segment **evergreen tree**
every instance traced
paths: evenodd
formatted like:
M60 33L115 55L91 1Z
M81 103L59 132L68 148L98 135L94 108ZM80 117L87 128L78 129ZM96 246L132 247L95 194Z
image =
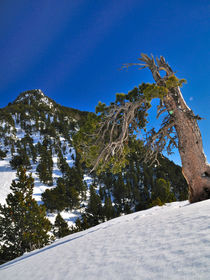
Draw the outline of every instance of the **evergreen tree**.
M86 215L87 223L90 225L88 226L93 226L98 224L104 220L103 214L102 205L100 197L96 192L94 186L91 186L90 189L90 196L88 204L86 211Z
M34 180L31 175L26 175L26 170L21 167L17 173L17 180L13 180L10 188L12 192L7 196L6 203L5 205L0 205L0 255L1 263L3 263L21 255L26 252L45 246L50 242L50 237L48 233L51 229L51 225L49 221L46 217L46 212L45 207L41 205L39 206L32 196L34 184Z
M118 214L123 213L130 213L130 208L128 204L129 194L129 192L122 173L119 173L115 182L114 181L114 185L113 194L115 198L114 201L118 210Z
M109 220L115 217L115 211L113 206L112 203L110 196L106 196L105 199L105 201L103 209L103 213L106 219Z
M43 201L45 206L47 209L48 210L52 212L56 210L59 211L61 211L67 208L68 203L67 205L66 189L64 184L59 180L56 187L52 189L48 189L43 193L42 194L42 201Z
M161 165L156 168L156 174L157 178L162 178L170 182L171 187L171 191L175 194L176 200L183 201L181 200L186 200L188 197L188 190L187 183L182 174L182 170L180 166L177 165L173 162L168 159L164 157L163 157L159 159L160 164Z
M175 200L175 196L174 195L170 190L170 183L167 181L161 178L160 178L156 180L152 193L152 205L150 206L154 206L155 205L154 201L157 201L157 205L163 204L167 202L171 202Z
M4 151L0 149L0 160L3 160L6 156L7 153Z
M49 139L46 137L45 136L42 146L39 142L38 146L38 150L40 155L40 160L36 170L38 172L40 180L41 181L44 183L49 185L50 187L53 183L52 173L53 169L52 150L50 144L51 144ZM50 146L49 148L47 147Z
M69 209L70 210L79 206L79 194L74 187L66 183L64 179L60 177L57 181L57 185L55 188L51 189L47 189L42 195L42 199L47 209L53 212L53 211L58 210L56 211L61 211L65 209Z
M89 228L90 226L89 222L88 224L87 216L86 214L82 214L82 218L81 219L79 218L76 220L75 225L75 226L71 228L71 233L73 233L85 230Z
M18 169L20 166L24 166L26 169L30 169L31 167L30 160L26 150L23 146L23 148L21 147L22 148L18 148L18 153L17 155L13 155L12 160L11 158L10 164L13 170L14 169Z
M14 142L13 144L12 142L11 147L11 155L13 156L15 152Z
M56 218L53 228L53 232L56 238L60 238L70 234L70 230L67 223L62 217L60 213L58 213L56 217Z
M170 155L175 147L178 149L182 162L182 169L183 175L188 183L189 197L190 203L201 201L210 198L210 165L207 161L203 149L202 139L199 127L197 121L202 119L188 107L183 97L180 89L186 80L176 78L175 73L162 56L156 59L142 53L138 63L128 64L124 65L126 68L132 65L139 65L143 68L149 68L152 74L155 83L143 83L126 94L116 94L116 99L108 106L100 101L96 109L96 116L87 119L88 123L80 131L75 139L80 150L82 158L91 169L99 173L109 168L115 173L127 165L127 156L131 151L128 142L133 139L137 139L140 130L144 131L145 149L144 161L150 164L158 163L158 155L165 150ZM157 118L162 115L162 120L158 130L154 127L147 131L148 115L152 100L158 98L160 102L157 112ZM165 76L161 75L161 70L165 71Z

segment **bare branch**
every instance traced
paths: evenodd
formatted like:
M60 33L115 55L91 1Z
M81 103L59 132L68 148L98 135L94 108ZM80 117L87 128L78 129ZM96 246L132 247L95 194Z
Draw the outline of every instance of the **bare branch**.
M158 132L157 132L153 129L147 134L146 145L148 148L148 150L145 156L145 162L151 162L151 164L158 161L157 160L158 154L159 154L164 150L165 146L167 151L170 154L173 147L177 147L176 138L177 140L176 134L174 131L174 122L172 118L170 121L167 121L167 116L165 122L163 122L163 126L160 128ZM170 135L174 134L175 136L173 137Z
M139 70L144 69L148 66L143 65L145 64L139 63L126 63L125 65L124 63L120 69L123 70L121 69L127 68L127 69L132 66L142 66L138 68Z
M157 56L156 60L158 65L159 70L164 70L166 72L167 76L173 75L174 73L172 69L171 68L168 63L167 64L164 58L164 57L161 56L159 60Z
M112 156L116 154L121 155L124 150L125 144L128 140L131 126L134 128L139 126L135 122L135 118L136 112L142 105L148 102L144 99L133 102L127 102L123 105L114 104L104 117L104 120L99 129L97 136L96 143L100 144L104 143L104 144L98 157L94 164L92 171L96 169L103 158L104 160L104 165L108 159Z
M157 113L156 119L157 117L157 120L160 116L162 114L168 111L167 110L164 106L158 106Z

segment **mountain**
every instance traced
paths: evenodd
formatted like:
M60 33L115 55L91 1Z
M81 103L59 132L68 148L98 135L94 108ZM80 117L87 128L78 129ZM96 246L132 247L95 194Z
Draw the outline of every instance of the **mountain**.
M168 202L187 199L187 185L181 173L181 167L176 165L165 157L159 157L160 166L147 166L142 160L142 142L138 140L132 142L132 151L128 156L128 163L123 170L115 174L107 170L99 175L92 173L90 177L90 171L80 159L80 151L75 140L75 135L78 135L78 131L89 134L87 122L93 113L84 112L60 105L48 97L40 90L32 90L21 93L11 104L0 110L0 203L4 204L7 196L11 191L10 187L12 180L16 179L16 173L21 165L26 171L31 174L34 179L33 198L40 204L44 204L47 211L47 216L53 225L59 225L64 229L56 228L56 238L66 235L70 231L71 233L84 230L106 221L122 215L144 210L156 205L162 205ZM53 230L50 234L55 234ZM6 261L2 259L0 263Z
M49 212L64 211L63 216L72 226L78 216L78 209L87 204L88 197L92 194L92 200L100 209L105 203L107 219L112 218L124 213L129 213L147 208L150 204L154 205L175 200L184 200L187 196L187 185L181 174L181 168L166 158L160 158L161 167L147 167L141 161L141 146L137 141L134 150L129 159L129 164L120 174L113 174L105 172L99 176L93 173L90 179L88 169L80 161L80 156L73 139L78 130L86 123L89 113L59 105L53 100L48 97L40 90L30 90L20 94L14 101L4 108L0 109L0 203L4 203L6 197L9 192L12 180L16 178L16 170L21 164L30 172L35 180L34 197L39 204L44 202ZM103 220L102 213L95 213L94 206L89 205L90 215L99 216L96 220L92 221L90 225L94 225ZM54 222L55 215L50 213L49 217ZM159 189L161 185L165 192L160 193ZM94 187L91 193L89 187L91 183ZM112 202L114 207L112 210Z
M16 178L16 172L19 165L24 165L31 174L35 180L34 197L38 203L42 203L42 199L41 195L45 190L54 188L57 184L57 179L63 175L62 171L59 165L59 161L63 160L68 166L73 168L76 157L76 153L72 143L73 136L87 117L88 112L84 112L74 109L62 106L58 104L47 96L40 90L31 90L22 93L16 98L14 102L10 103L4 108L0 109L0 199L0 203L4 203L7 195L10 191L10 187L12 180ZM69 221L70 226L78 216L77 211L75 215L72 212L65 216ZM49 215L53 222L55 215Z
M167 280L197 279L208 280L210 274L209 259L210 237L210 229L207 221L210 219L210 199L199 203L189 205L187 201L183 202L174 202L161 207L154 207L148 210L142 211L114 219L82 232L67 236L44 248L24 255L10 262L0 266L0 277L5 280L15 279L48 280L52 279L56 280L65 279L83 280L84 279L96 280L101 279L105 280L116 279Z

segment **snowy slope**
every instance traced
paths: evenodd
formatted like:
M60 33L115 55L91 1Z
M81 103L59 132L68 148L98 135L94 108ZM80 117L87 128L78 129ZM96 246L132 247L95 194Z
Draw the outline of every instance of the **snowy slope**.
M18 171L12 169L9 162L12 158L11 153L11 143L5 144L5 137L14 140L15 156L17 153L17 141L21 141L27 134L27 126L31 128L30 136L33 142L33 145L36 146L38 142L42 143L45 135L47 134L40 133L39 129L35 126L37 117L38 123L42 123L44 127L47 126L46 120L49 118L51 124L53 121L53 117L57 117L56 112L61 111L60 106L46 96L44 94L41 90L37 89L35 90L27 91L20 94L16 99L11 106L19 105L25 113L28 118L24 122L25 127L21 126L21 121L20 113L17 108L12 111L10 106L0 109L6 112L0 114L0 128L3 128L0 132L0 149L3 151L7 151L7 155L5 159L0 161L0 203L4 204L7 196L10 192L10 187L12 180L16 178L16 172ZM39 157L37 164L33 164L30 152L29 154L32 168L29 170L35 180L34 197L38 203L41 203L41 194L50 187L40 182L36 170L39 161ZM72 156L76 157L74 149L64 137L56 130L56 136L61 144L61 148L65 146L65 151L63 154L71 168L74 164L74 159L73 161ZM53 151L53 160L54 164L53 169L53 187L56 187L56 179L63 176L57 165L57 160L58 156L54 149ZM33 114L32 117L28 111L30 107L34 107L34 104L39 107L41 106L40 111L37 111L36 118ZM64 117L68 124L77 121L68 115ZM43 109L43 105L49 109L47 111ZM11 118L15 122L11 125ZM32 99L35 103L31 106ZM40 116L40 112L42 112L42 118ZM55 140L52 136L50 140ZM45 119L42 119L44 114ZM5 115L7 118L5 121ZM9 118L10 122L7 122Z
M12 182L16 177L17 170L13 170L11 167L10 162L12 158L11 151L11 144L5 145L5 137L8 137L14 140L14 145L16 152L14 152L15 156L17 153L17 141L21 141L27 134L25 129L21 126L18 113L14 113L10 115L14 122L13 126L4 119L4 114L0 113L0 127L4 128L8 128L7 132L0 131L0 150L7 151L7 155L5 159L0 161L0 204L5 204L7 195L11 192L10 187ZM52 150L53 170L52 172L53 182L52 186L42 183L39 178L37 171L37 165L38 167L40 156L37 157L37 162L33 163L30 153L29 154L31 165L31 169L27 172L32 174L33 179L34 177L34 184L33 197L39 204L43 203L41 195L45 190L54 188L57 184L57 179L63 175L57 164L58 156L54 148ZM37 90L30 92L25 92L19 95L13 104L18 104L23 106L26 111L25 103L30 104L33 99L39 106L44 104L51 109L49 112L43 112L47 120L50 115L50 122L52 123L56 112L60 110L57 104L52 102L41 90ZM56 134L57 140L60 144L61 149L65 147L65 153L63 150L63 155L70 167L74 166L75 162L73 158L76 158L75 150L68 140L64 138L57 130ZM30 136L33 142L33 145L36 146L38 142L42 143L45 135L36 128L35 123L36 123L35 118L25 111L25 114L30 117L30 118L23 122L31 128ZM61 212L62 217L67 221L69 226L74 225L77 218L81 216L80 211L74 210ZM53 224L57 213L48 213L48 218ZM67 115L64 119L69 123L77 121ZM37 112L37 119L39 116L40 112ZM43 124L47 125L42 119ZM51 137L50 137L51 140L56 140Z
M17 170L13 170L10 165L10 161L12 158L10 151L9 153L8 151L7 158L3 160L0 160L0 203L4 205L7 195L11 192L10 187L12 182L16 177ZM56 179L63 176L60 170L58 169L57 164L57 156L58 155L54 154L52 159L54 164L53 167L52 178L53 176L53 183L54 183L52 187L50 187L45 184L41 183L38 177L36 170L38 163L37 164L33 164L32 160L31 163L32 167L29 171L29 173L32 173L32 177L35 179L34 184L35 186L33 195L37 202L41 204L41 195L45 190L56 186ZM70 167L74 166L74 160L72 160L71 156L74 155L75 157L75 152L73 148L74 147L69 147L67 142L64 138L60 137L61 144L66 146L66 152L65 156ZM43 139L43 135L42 137L39 132L37 132L32 135L33 143L36 145L39 140L41 143ZM22 139L25 135L25 134L17 124L16 127L17 132L16 137L18 140Z
M34 251L1 266L0 267L0 279L9 280L13 279L24 280L28 279L45 280L97 279L108 280L113 279L128 280L132 279L145 280L155 280L174 279L181 280L196 279L205 280L210 279L210 227L209 223L210 217L210 200L190 205L186 202L175 202L162 207L155 207L151 209L120 217L97 226L88 230L68 236L42 249Z
M8 158L4 160L0 160L0 204L5 204L7 195L11 192L10 188L12 181L12 180L16 179L16 175L17 171L12 169L9 162L11 160L11 156L8 157ZM34 186L33 197L39 204L43 202L41 196L43 192L47 189L48 189L52 188L56 186L56 180L58 177L62 177L62 173L61 172L58 168L56 163L58 158L54 155L53 160L54 163L52 176L53 176L54 185L50 187L42 183L39 179L36 170L37 164L32 164L32 169L30 169L28 173L32 173L32 177L34 178ZM69 226L70 226L74 225L77 218L81 216L81 215L80 211L76 210L70 210L68 211L63 211L60 213L62 216L67 222ZM57 213L53 213L47 213L47 216L51 223L54 224ZM68 152L66 156L68 165L71 166L75 163L74 162L71 158L71 154L68 150ZM91 180L91 178L85 175L84 180L88 185Z

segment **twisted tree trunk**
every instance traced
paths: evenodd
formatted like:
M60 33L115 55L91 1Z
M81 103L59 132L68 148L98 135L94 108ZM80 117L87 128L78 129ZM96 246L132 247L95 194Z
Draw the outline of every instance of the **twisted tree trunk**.
M178 138L178 148L180 155L182 163L182 171L185 178L188 183L189 187L189 201L194 202L210 198L210 167L206 160L206 158L203 150L202 139L200 131L197 122L196 118L193 113L185 103L179 88L175 89L175 94L177 94L177 101L174 100L174 94L170 93L165 97L164 102L166 107L168 111L172 112L173 110L174 125Z
M197 122L198 117L194 115L193 111L188 107L183 97L179 87L175 87L170 90L163 100L165 106L167 110L172 117L174 122L174 127L176 131L178 139L178 148L182 163L182 171L189 187L189 201L192 203L210 198L210 166L207 162L203 149L202 138ZM168 77L174 74L170 67L163 57L159 60L157 58L157 66L155 63L153 57L151 60L148 56L142 55L141 61L145 62L145 66L151 70L154 79L158 85L162 85L166 81ZM159 70L166 70L166 76L162 79L159 73Z
M148 102L151 98L161 98L161 103L158 109L157 117L164 112L168 112L168 116L165 117L158 132L153 129L146 135L146 145L149 147L145 156L145 161L153 159L157 160L157 155L166 147L168 151L177 144L175 140L177 135L178 147L182 163L182 171L189 187L189 201L192 203L210 198L210 166L207 162L203 149L202 138L197 122L200 117L194 115L193 111L188 107L183 97L179 86L183 81L176 78L173 71L163 57L156 58L156 62L153 57L142 54L139 63L134 63L126 64L122 67L137 65L144 66L140 68L149 68L157 85L150 85L149 92L141 90L143 95L139 95L139 99L134 101L127 98L128 102L125 102L126 96L119 105L119 100L102 110L101 112L105 112L101 124L100 128L97 134L97 139L96 143L102 143L99 150L99 154L96 160L93 164L94 166L92 170L94 170L101 164L111 159L113 165L113 156L117 154L123 156L125 152L124 148L129 138L129 133L137 128L142 128L138 113L142 111L143 115L149 109ZM161 77L160 70L164 70L167 74L163 77ZM161 90L156 92L152 96L152 89ZM115 133L116 131L121 133Z

